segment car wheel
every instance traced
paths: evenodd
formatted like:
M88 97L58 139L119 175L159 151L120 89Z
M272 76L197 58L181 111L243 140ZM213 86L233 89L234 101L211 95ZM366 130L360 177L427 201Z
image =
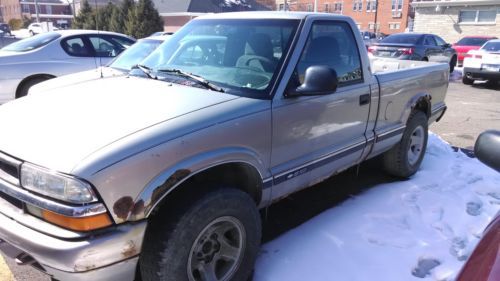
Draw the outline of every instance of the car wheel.
M454 56L451 58L450 65L450 73L452 73L453 72L455 67L457 63L457 58L458 57Z
M30 35L30 36L34 36L36 34L31 30L29 31Z
M192 194L184 200L176 200L178 204L170 205L164 212L160 210L149 222L140 259L140 268L142 280L187 281L218 280L247 280L252 273L254 264L259 248L261 236L261 229L260 216L255 203L249 195L239 189L223 188L205 194L196 198Z
M421 111L414 111L411 114L407 122L406 128L400 141L400 142L388 151L384 153L382 157L385 170L392 175L403 178L407 178L416 173L423 159L426 149L428 137L428 120L426 115Z
M428 62L429 61L427 57L425 57L421 60L424 61Z
M36 77L38 78L33 78L26 81L21 85L16 95L16 98L20 98L25 96L27 95L30 88L35 85L42 82L52 78L44 77Z
M472 85L474 81L474 80L469 78L465 75L463 75L462 80L463 84L468 85Z

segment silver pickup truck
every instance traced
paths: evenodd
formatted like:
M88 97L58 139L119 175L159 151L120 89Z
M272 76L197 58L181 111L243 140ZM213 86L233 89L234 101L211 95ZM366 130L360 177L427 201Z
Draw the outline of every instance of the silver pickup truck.
M426 148L428 125L442 117L446 108L444 101L449 75L448 65L406 61L369 60L363 41L353 19L326 13L220 13L201 17L190 22L148 57L127 76L89 81L34 94L0 106L0 249L19 264L30 264L59 280L132 280L140 276L143 280L246 280L251 273L261 239L260 208L370 158L381 155L380 160L390 174L404 178L411 176L418 170Z

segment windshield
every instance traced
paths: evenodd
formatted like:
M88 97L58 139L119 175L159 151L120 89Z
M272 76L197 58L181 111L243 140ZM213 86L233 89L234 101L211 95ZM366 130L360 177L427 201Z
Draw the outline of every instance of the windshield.
M153 39L142 39L127 49L114 60L110 63L109 67L125 70L131 70L132 66L136 65L140 62L160 45L164 41Z
M456 45L461 46L481 46L486 42L492 38L483 38L465 37L467 38L463 38L456 43Z
M228 20L216 19L212 20L196 20L191 22L170 38L168 42L164 43L141 63L163 78L172 78L174 72L164 72L160 70L176 69L197 75L218 86L223 87L226 92L256 98L269 98L270 86L274 80L287 53L299 21L295 20L274 20L270 19ZM186 84L184 80L178 83Z
M1 49L5 51L20 52L25 52L33 50L41 47L53 41L62 36L58 33L54 32L45 33L41 34L15 42Z
M409 44L417 44L418 40L420 39L421 35L413 34L394 34L396 35L391 35L385 38L380 42L383 43L390 43Z
M488 42L480 49L490 52L496 52L500 51L500 42Z

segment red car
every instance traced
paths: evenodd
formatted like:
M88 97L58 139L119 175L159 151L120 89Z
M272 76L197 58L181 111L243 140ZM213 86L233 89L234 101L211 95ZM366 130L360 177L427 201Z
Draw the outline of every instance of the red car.
M455 281L500 281L500 211L484 232L480 241L457 277ZM479 136L475 145L475 153L478 159L492 168L500 172L500 131L486 131Z
M497 39L497 37L489 36L466 36L461 39L456 43L451 46L457 51L458 57L457 65L462 67L463 61L465 56L469 50L476 50L480 48L483 44L492 39Z

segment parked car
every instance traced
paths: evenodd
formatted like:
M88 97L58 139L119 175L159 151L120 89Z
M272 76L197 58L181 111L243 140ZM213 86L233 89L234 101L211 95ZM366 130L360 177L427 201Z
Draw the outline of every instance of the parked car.
M138 64L162 43L170 37L170 35L166 35L162 36L155 36L137 40L137 42L125 50L106 66L90 70L75 73L51 79L35 85L30 88L28 94L35 94L62 87L97 79L121 76L127 75L131 69Z
M5 23L0 23L0 31L2 31L4 36L7 34L10 36L12 36L11 30L9 25Z
M500 276L500 211L484 231L481 239L469 258L456 278L457 281L494 281L499 280ZM499 172L500 172L500 131L491 131L483 132L478 138L475 145L475 154L480 161Z
M487 42L478 50L470 50L465 57L463 67L464 65L462 80L465 85L472 85L475 80L487 80L492 83L497 83L500 79L500 39L495 39Z
M437 62L444 62L449 64L450 72L454 71L457 61L457 54L455 50L439 36L431 34L413 33L399 33L388 36L369 48L369 52L376 57L383 57L394 58L404 60L415 60Z
M111 60L128 47L135 43L135 39L122 34L109 32L86 30L65 30L54 32L45 33L18 41L0 49L0 85L0 104L26 95L30 87L43 81L63 75L95 68L108 64Z
M425 153L429 125L443 116L446 106L444 102L449 74L447 64L388 60L388 66L398 66L390 71L373 73L361 35L351 18L332 14L264 12L239 12L205 15L192 20L142 62L137 74L85 82L13 101L0 106L0 219L0 248L19 263L34 265L58 280L132 280L136 277L143 280L247 280L253 269L261 238L260 208L369 158L381 155L383 165L390 174L406 179L417 172ZM376 59L373 66L384 70L385 59Z
M497 39L497 37L487 36L465 36L457 42L452 45L453 48L457 51L457 55L458 59L457 64L458 66L462 66L465 55L471 50L476 50L478 49L488 41L493 39Z
M50 22L38 22L34 23L31 23L28 27L28 31L31 36L32 36L43 33L52 31L56 31L60 30L56 27Z

